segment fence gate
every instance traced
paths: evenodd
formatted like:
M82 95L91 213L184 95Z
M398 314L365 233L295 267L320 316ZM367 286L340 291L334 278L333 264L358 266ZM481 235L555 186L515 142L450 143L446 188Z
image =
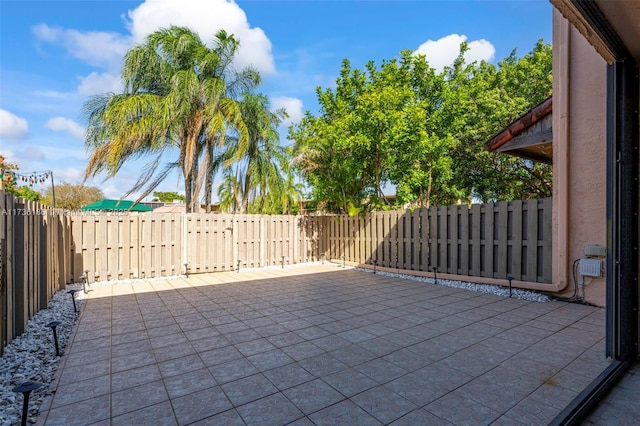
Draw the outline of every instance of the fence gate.
M184 262L189 264L190 273L199 273L223 271L229 271L236 268L237 260L237 229L236 222L232 216L221 215L187 214L184 220L186 225L183 229L186 250Z

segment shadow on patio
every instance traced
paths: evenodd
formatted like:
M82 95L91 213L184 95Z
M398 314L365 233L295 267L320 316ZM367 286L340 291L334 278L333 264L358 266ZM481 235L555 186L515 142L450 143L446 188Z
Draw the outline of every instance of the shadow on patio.
M538 303L500 297L323 265L308 267L195 275L185 279L159 280L92 288L52 387L57 391L43 405L38 424L192 424L377 424L547 424L609 364L604 355L604 309L560 302Z

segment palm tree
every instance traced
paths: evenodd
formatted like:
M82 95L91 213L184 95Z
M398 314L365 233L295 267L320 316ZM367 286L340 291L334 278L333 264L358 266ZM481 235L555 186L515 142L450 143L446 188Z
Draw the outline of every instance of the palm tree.
M140 199L149 194L174 168L180 168L184 177L187 212L193 211L204 182L209 204L213 178L214 148L224 141L224 135L232 129L243 144L248 139L248 132L242 120L238 103L235 99L237 94L254 88L260 81L259 74L249 67L237 72L232 69L232 62L239 45L236 39L222 30L216 34L212 47L207 47L196 33L186 28L173 26L150 34L143 44L134 47L126 54L121 74L125 93L94 96L83 106L88 122L86 143L91 152L84 179L105 171L108 177L113 177L127 160L150 155L155 156L130 192L136 191L146 186ZM160 172L156 173L163 153L172 148L178 148L178 159L166 165Z
M237 178L231 169L226 169L224 174L223 181L218 187L218 195L220 202L220 210L224 212L230 212L235 213L239 210L240 206L241 185Z
M270 111L268 98L261 94L245 93L239 105L242 119L246 126L248 138L244 139L238 138L232 139L223 155L219 159L219 163L223 163L225 167L235 169L239 185L240 212L248 214L251 204L253 212L264 213L267 196L270 191L276 191L286 179L284 171L288 169L288 163L289 157L285 148L279 145L279 136L276 128L286 116L285 110Z
M280 191L280 201L283 214L291 214L294 204L298 204L300 206L304 189L304 185L299 182L295 182L295 176L292 170L288 169L286 174L287 178L283 186Z

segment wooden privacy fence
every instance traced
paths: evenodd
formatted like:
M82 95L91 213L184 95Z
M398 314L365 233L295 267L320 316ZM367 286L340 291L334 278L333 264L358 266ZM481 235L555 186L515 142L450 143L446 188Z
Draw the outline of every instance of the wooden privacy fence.
M311 217L275 215L271 216L214 214L161 214L146 213L126 215L81 215L72 217L72 229L73 243L71 247L73 262L73 275L68 278L72 281L88 270L92 281L169 276L184 273L187 264L190 273L217 272L282 264L286 265L317 260L322 252L321 239L321 221Z
M16 336L24 331L29 318L46 306L53 294L67 283L78 282L86 270L91 282L120 279L161 277L186 273L201 273L290 264L333 258L405 270L430 271L435 267L441 273L504 279L508 274L521 281L551 283L551 199L440 207L410 211L375 212L362 217L339 216L286 216L134 213L130 214L54 210L32 202L22 200L0 191L0 351Z
M375 212L362 217L336 216L328 224L328 256L353 262L372 264L376 261L379 266L418 271L432 271L435 266L440 273L505 279L509 274L516 280L545 283L551 283L551 198L488 204L461 205L402 211Z
M47 307L48 302L55 292L65 287L71 268L71 259L66 248L69 247L71 234L70 218L59 211L45 207L37 203L16 198L0 190L0 342L0 355L7 343L26 329L27 321L39 310Z

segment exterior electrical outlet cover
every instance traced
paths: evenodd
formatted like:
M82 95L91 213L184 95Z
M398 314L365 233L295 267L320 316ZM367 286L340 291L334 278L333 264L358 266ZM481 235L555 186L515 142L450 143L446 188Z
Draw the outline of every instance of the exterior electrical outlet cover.
M606 257L607 250L606 246L596 245L585 245L584 248L584 256L602 257Z
M579 274L582 276L597 277L601 277L601 261L596 259L581 259L579 265Z

